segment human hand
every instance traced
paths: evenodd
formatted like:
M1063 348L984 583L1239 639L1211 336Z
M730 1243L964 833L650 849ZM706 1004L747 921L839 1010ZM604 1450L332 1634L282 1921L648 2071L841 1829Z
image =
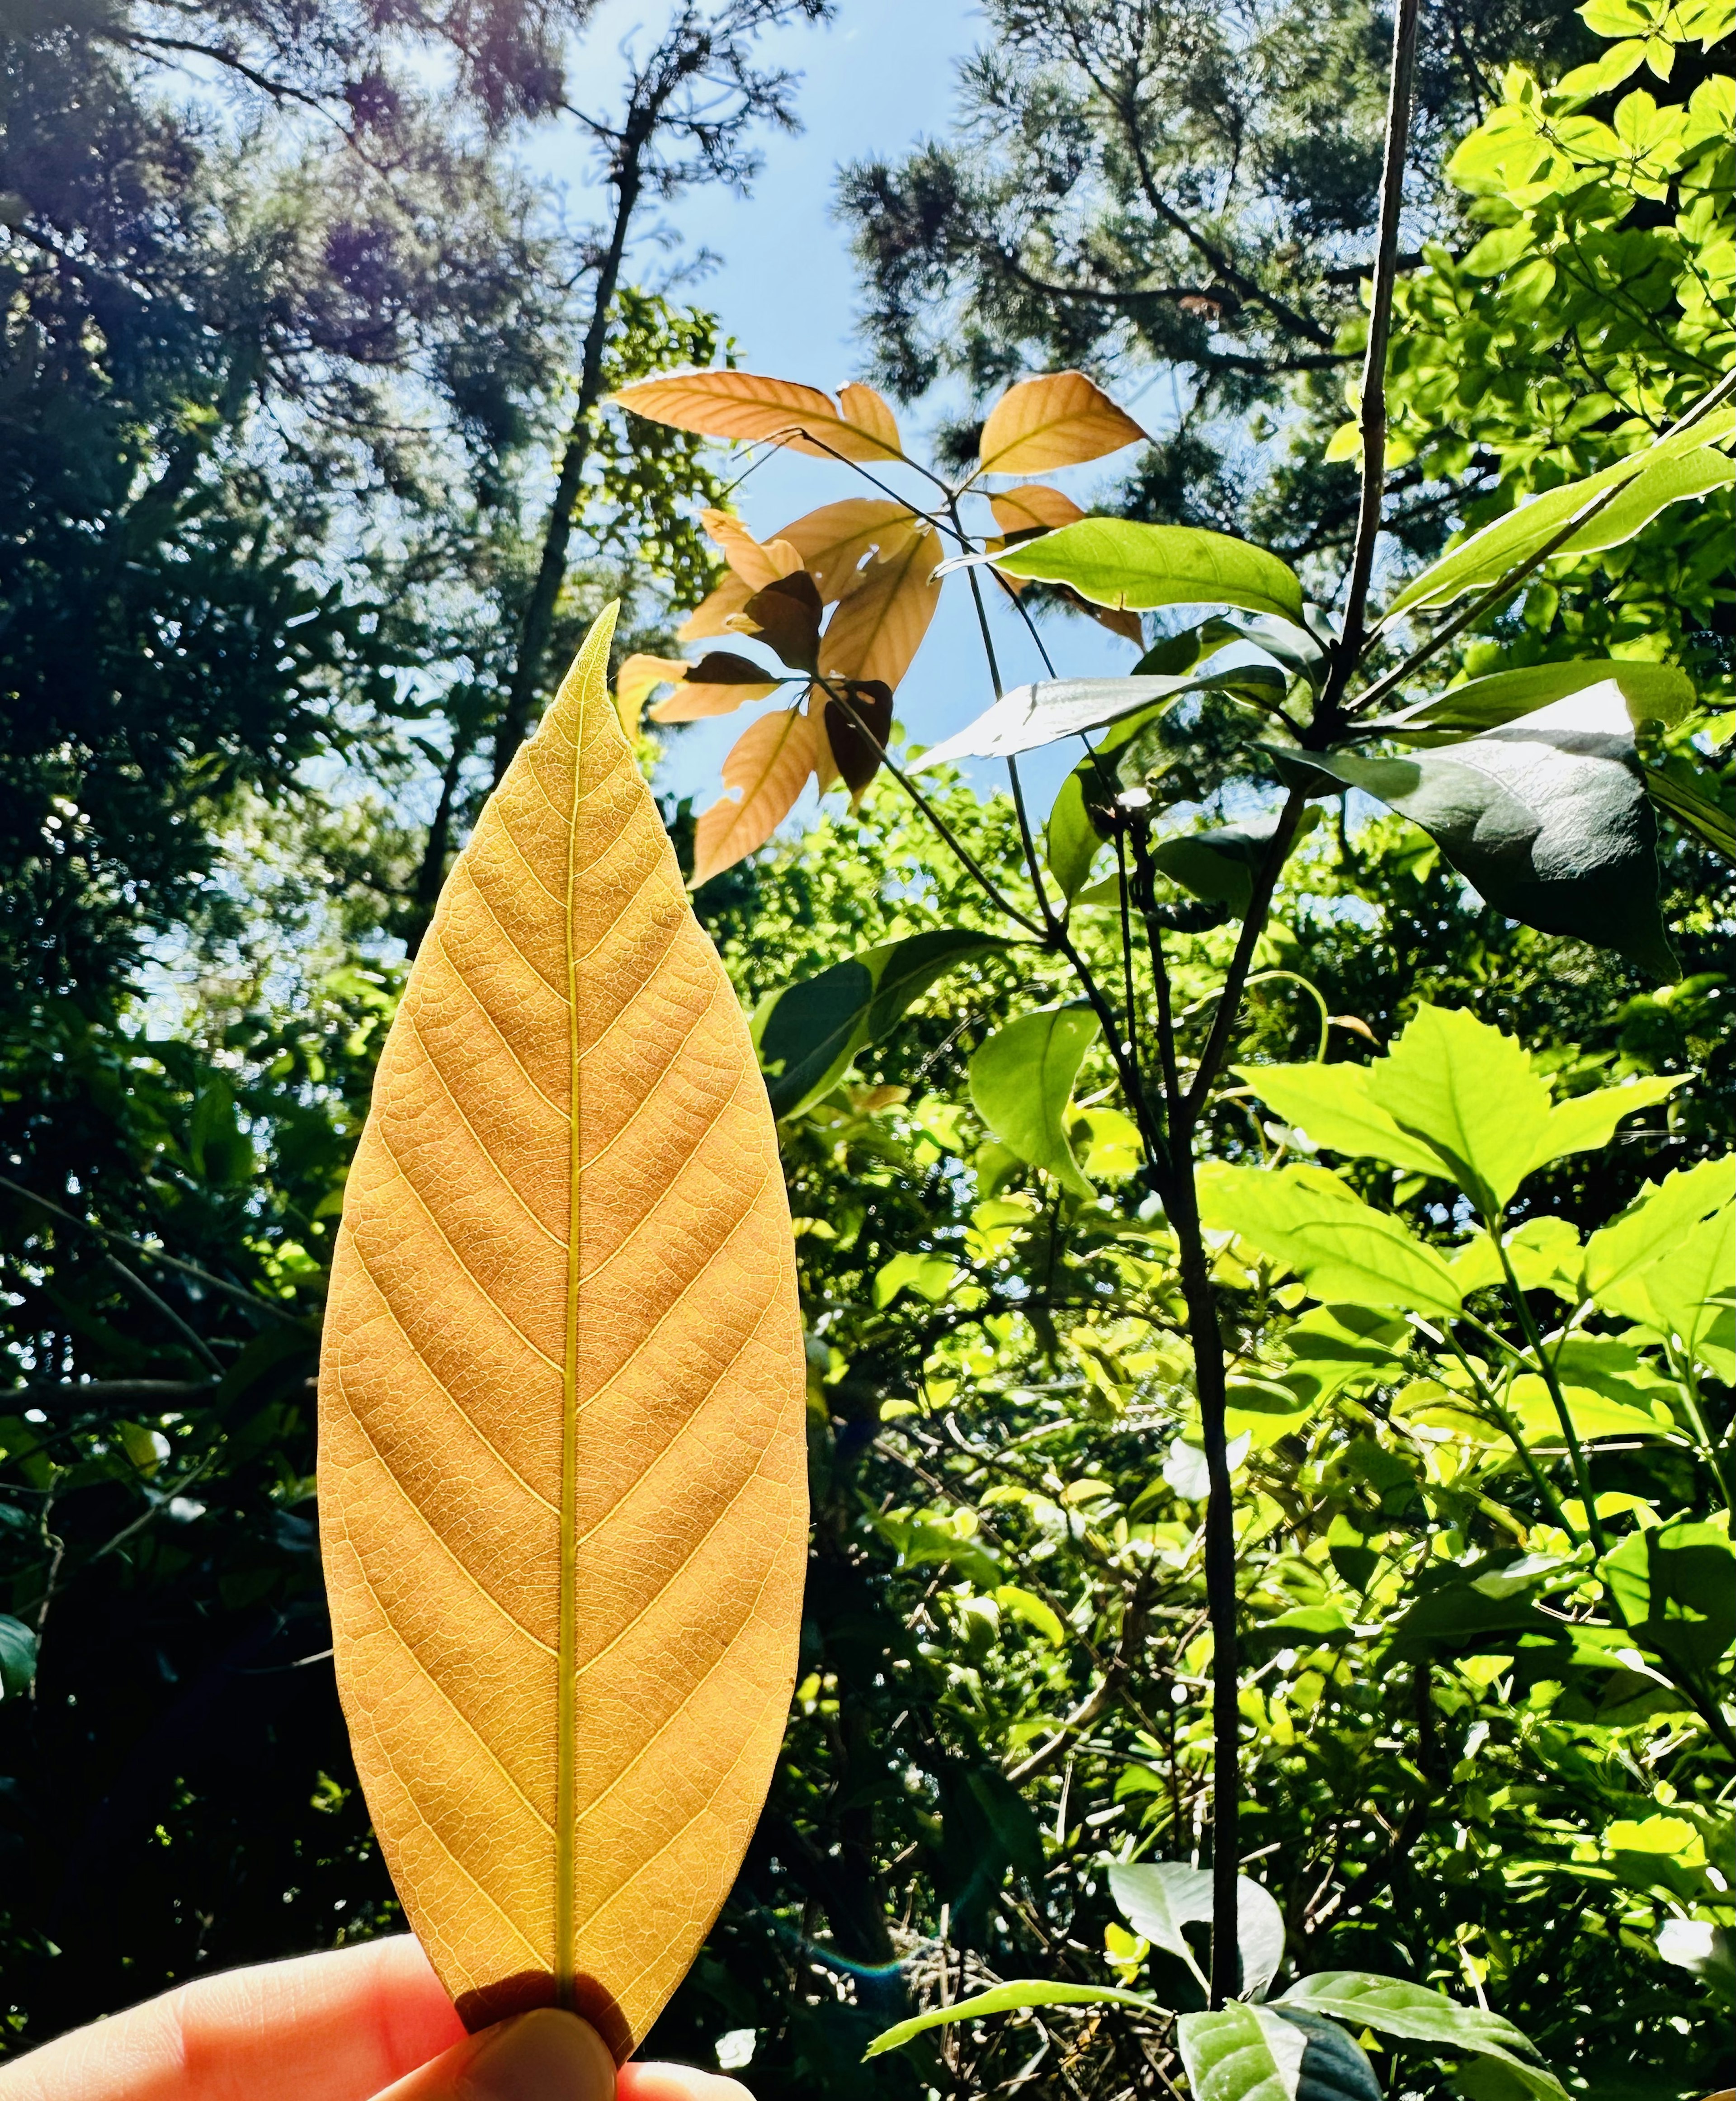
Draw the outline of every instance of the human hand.
M55 2041L0 2069L0 2101L749 2101L735 2081L685 2067L631 2063L618 2073L595 2030L574 2016L546 2008L469 2037L417 1942L404 1935L204 1979Z

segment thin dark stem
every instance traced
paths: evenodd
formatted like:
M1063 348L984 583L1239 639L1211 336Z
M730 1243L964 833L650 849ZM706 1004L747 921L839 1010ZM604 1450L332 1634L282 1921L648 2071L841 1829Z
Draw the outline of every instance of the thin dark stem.
M207 1366L221 1377L222 1365L205 1341L175 1310L145 1282L112 1254L105 1251L103 1260L121 1281L166 1319Z
M1569 1449L1571 1464L1584 1511L1585 1522L1594 1550L1601 1558L1607 1550L1607 1543L1597 1514L1587 1462L1552 1358L1548 1354L1502 1239L1499 1217L1485 1222L1500 1260L1512 1305L1548 1388Z
M1377 254L1360 405L1363 449L1361 498L1343 622L1322 705L1331 709L1344 690L1361 652L1375 553L1382 522L1385 475L1385 374L1397 270L1398 239L1407 152L1420 0L1401 0L1395 13Z

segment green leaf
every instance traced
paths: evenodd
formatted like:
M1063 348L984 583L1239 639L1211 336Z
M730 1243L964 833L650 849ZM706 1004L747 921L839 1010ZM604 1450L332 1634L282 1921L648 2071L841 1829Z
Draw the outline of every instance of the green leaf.
M1173 604L1229 604L1305 626L1302 586L1293 571L1277 556L1229 536L1198 529L1145 524L1107 517L1089 517L1005 550L993 557L996 568L1016 577L1066 582L1094 603L1120 608L1144 610Z
M1566 2101L1566 2091L1551 2072L1535 2062L1536 2052L1522 2032L1500 2015L1480 2009L1464 2007L1433 1988L1369 1973L1325 1971L1301 1980L1286 1993L1278 2005L1325 2015L1354 2028L1366 2027L1385 2034L1437 2046L1448 2051L1493 2058L1525 2081L1530 2093L1555 2101Z
M1183 2015L1177 2023L1177 2040L1195 2101L1296 2101L1308 2040L1294 2026L1265 2008L1231 2003L1218 2011Z
M1665 1922L1655 1937L1660 1958L1688 1971L1728 2004L1736 2004L1736 1952L1728 1930L1706 1920L1674 1918Z
M1725 1208L1689 1229L1672 1245L1668 1259L1651 1267L1642 1280L1655 1324L1672 1333L1690 1353L1714 1325L1736 1281L1736 1208Z
M1348 1157L1373 1157L1403 1169L1447 1179L1453 1171L1429 1144L1406 1134L1369 1095L1368 1068L1358 1065L1310 1064L1232 1068L1287 1124L1301 1131L1311 1143Z
M992 1036L973 1056L969 1070L970 1090L977 1111L995 1136L1022 1159L1051 1174L1065 1188L1089 1198L1097 1194L1074 1156L1067 1131L1067 1113L1074 1081L1086 1051L1100 1031L1098 1016L1089 1007L1076 1003L1023 1015Z
M1663 768L1641 766L1646 790L1654 805L1694 834L1726 860L1736 864L1736 820L1717 798L1722 785L1678 756L1671 759Z
M1001 1985L946 2007L935 2008L895 2025L876 2037L864 2053L865 2059L900 2047L918 2035L938 2027L1001 2013L1049 2006L1118 2005L1156 2015L1165 2010L1148 1997L1130 1991L1109 1987L1093 1987L1024 1979Z
M1300 1163L1271 1171L1213 1162L1201 1169L1199 1182L1202 1219L1209 1227L1234 1232L1301 1276L1313 1295L1323 1300L1342 1298L1363 1305L1456 1315L1462 1307L1462 1297L1443 1259L1390 1214L1375 1211L1327 1170Z
M1549 1091L1519 1042L1466 1011L1427 1006L1421 1006L1385 1056L1367 1068L1369 1098L1403 1130L1433 1149L1484 1217L1500 1215L1532 1163L1539 1129L1550 1115Z
M1113 1864L1107 1872L1111 1892L1118 1909L1137 1934L1181 1960L1204 1989L1209 1988L1182 1931L1190 1923L1210 1922L1213 1915L1213 1873L1173 1862ZM1265 1886L1245 1877L1238 1877L1237 1933L1242 1995L1254 1998L1266 1991L1282 1962L1285 1935L1282 1911Z
M1266 859L1277 827L1277 818L1171 836L1152 847L1150 857L1156 869L1202 900L1226 905L1235 917L1244 916L1252 902L1255 879ZM1291 841L1291 851L1318 820L1318 813L1311 811Z
M35 1674L39 1642L36 1632L11 1615L0 1614L0 1696L15 1699L28 1692Z
M1605 490L1627 484L1645 484L1628 490L1566 542L1562 553L1581 553L1615 545L1637 532L1666 504L1699 493L1736 477L1736 469L1707 443L1736 427L1736 413L1726 409L1591 476L1550 490L1473 534L1407 586L1387 608L1382 622L1416 608L1444 607L1464 593L1498 582L1539 550L1583 507Z
M1360 759L1342 753L1306 754L1308 767L1345 785L1361 788L1417 823L1434 838L1450 862L1498 911L1542 931L1580 939L1628 957L1660 977L1674 979L1677 971L1659 911L1656 830L1624 705L1613 685L1573 696L1512 725L1410 759Z
M1592 1235L1585 1250L1585 1288L1601 1310L1643 1322L1650 1322L1654 1312L1642 1282L1647 1272L1671 1253L1685 1235L1705 1219L1736 1201L1736 1157L1728 1156L1679 1170L1649 1188L1615 1220Z
M1133 711L1172 705L1190 692L1225 691L1271 707L1281 701L1284 689L1283 675L1270 665L1250 664L1199 677L1132 677L1043 681L1010 689L965 728L924 754L916 771L926 771L970 757L1008 758L1119 721Z
M1296 2101L1382 2101L1380 2086L1369 2059L1359 2044L1335 2024L1319 2015L1290 2010L1280 2015L1301 2029L1308 2039L1296 2092Z
M1672 667L1643 661L1608 658L1522 667L1472 679L1367 728L1408 741L1435 741L1496 728L1582 690L1611 683L1621 692L1632 721L1677 722L1694 703L1695 688L1685 674Z
M948 969L1008 945L1003 939L966 929L947 928L918 934L844 959L813 977L777 989L762 1000L753 1018L752 1032L775 1115L787 1119L832 1090L859 1051L888 1034L912 1003Z
M1065 1646L1067 1638L1066 1628L1058 1615L1046 1602L1035 1594L1015 1586L1004 1585L997 1587L993 1595L1001 1607L1037 1630L1056 1648Z
M1716 1664L1736 1639L1736 1555L1725 1532L1709 1524L1680 1519L1631 1534L1602 1561L1601 1572L1624 1620L1638 1639L1656 1653L1692 1670L1704 1671Z
M1575 1153L1601 1150L1609 1144L1617 1127L1628 1116L1662 1101L1685 1082L1685 1076L1650 1076L1577 1096L1553 1106L1537 1141L1527 1172Z

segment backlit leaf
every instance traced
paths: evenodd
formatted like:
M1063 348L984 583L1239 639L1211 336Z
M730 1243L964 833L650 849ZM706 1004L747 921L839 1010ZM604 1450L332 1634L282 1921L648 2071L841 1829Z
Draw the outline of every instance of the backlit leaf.
M680 683L686 679L691 667L685 659L668 659L636 652L624 659L617 672L616 683L616 705L624 730L630 736L635 732L645 698L660 683Z
M1466 681L1368 727L1407 741L1442 741L1498 727L1588 688L1610 683L1621 693L1632 721L1678 721L1693 704L1695 689L1685 674L1671 666L1634 661L1599 659L1546 664L1497 672Z
M779 679L767 667L731 652L712 651L686 667L687 677L676 690L648 710L652 719L661 723L684 722L727 714L750 701L766 697L778 690Z
M1531 1170L1582 1152L1601 1150L1610 1143L1617 1128L1628 1116L1661 1102L1685 1083L1685 1076L1647 1076L1578 1096L1553 1105L1538 1138L1530 1163Z
M763 715L750 726L726 757L721 773L727 789L740 790L739 798L727 794L700 816L696 826L692 886L696 887L763 845L790 810L816 764L815 722L798 708Z
M1097 1015L1090 1008L1074 1004L1021 1015L989 1037L971 1059L968 1081L973 1104L992 1132L1019 1158L1045 1170L1075 1193L1090 1198L1097 1192L1076 1162L1067 1133L1066 1115L1080 1064L1101 1028Z
M320 1514L340 1687L372 1817L407 1910L440 1977L472 2027L541 2002L576 2006L625 2059L678 1983L730 1887L769 1782L793 1677L805 1557L804 1365L789 1227L773 1128L731 985L687 904L673 852L606 694L610 614L593 629L538 734L520 749L449 878L390 1031L345 1201L321 1352Z
M1044 484L1026 484L990 496L990 508L1003 534L1010 535L1036 530L1050 530L1080 520L1087 514L1064 493Z
M846 423L881 445L889 457L901 456L901 443L894 413L886 401L873 387L860 382L850 382L838 388L838 404Z
M1496 582L1545 544L1587 504L1608 489L1640 482L1581 529L1564 546L1563 553L1584 552L1613 546L1635 533L1665 504L1705 492L1736 476L1722 453L1709 449L1707 441L1736 429L1736 413L1726 408L1702 419L1690 427L1590 476L1553 489L1476 533L1405 587L1387 608L1384 620L1416 608L1444 607L1467 592Z
M803 565L801 555L791 542L780 537L762 545L735 515L717 509L708 509L701 512L701 522L708 535L720 547L732 573L755 592Z
M1164 2010L1145 1995L1116 1988L1076 1985L1043 1980L1023 1980L1002 1984L943 2007L937 2007L900 2023L877 2036L864 2055L868 2059L900 2047L925 2032L961 2020L973 2020L995 2014L1050 2006L1115 2005L1155 2015Z
M1243 697L1282 697L1283 680L1272 668L1253 664L1203 676L1152 675L1040 681L1009 689L969 725L927 752L921 763L925 768L954 763L965 757L1005 758L1121 720L1130 713L1197 691L1224 691Z
M859 388L853 396L855 415L867 414L864 422L815 387L735 370L707 370L662 375L622 387L612 397L616 404L656 422L706 436L741 442L771 441L812 456L879 462L899 457L895 436L886 436L890 413L872 389Z
M1229 536L1199 529L1151 525L1094 515L995 554L993 565L1010 576L1068 583L1095 604L1142 611L1173 604L1230 604L1299 623L1303 615L1301 586L1294 572L1276 556Z
M1367 1067L1348 1064L1302 1064L1232 1068L1287 1124L1301 1130L1312 1143L1345 1156L1376 1158L1399 1167L1447 1179L1451 1171L1431 1146L1403 1131L1369 1095Z
M1666 1258L1699 1223L1736 1201L1736 1156L1727 1156L1676 1170L1647 1188L1619 1216L1592 1235L1585 1250L1585 1287L1603 1310L1641 1321L1650 1321L1654 1312L1643 1286L1646 1272Z
M1097 458L1146 439L1145 431L1082 373L1071 370L1017 383L1000 398L984 423L979 449L980 471L986 473L1040 473Z
M1467 1011L1424 1005L1384 1057L1366 1068L1369 1098L1402 1129L1438 1154L1483 1216L1503 1212L1533 1161L1539 1133L1550 1115L1549 1090L1521 1044Z
M899 537L890 552L872 564L841 599L828 623L819 644L819 668L825 675L846 682L878 681L895 692L924 639L939 602L941 586L934 576L941 551L936 535L926 532Z
M1211 1227L1233 1232L1301 1276L1314 1297L1363 1305L1457 1315L1463 1297L1447 1266L1433 1249L1414 1237L1399 1219L1367 1206L1335 1175L1312 1165L1295 1164L1272 1171L1211 1162L1201 1170L1199 1179L1202 1219Z

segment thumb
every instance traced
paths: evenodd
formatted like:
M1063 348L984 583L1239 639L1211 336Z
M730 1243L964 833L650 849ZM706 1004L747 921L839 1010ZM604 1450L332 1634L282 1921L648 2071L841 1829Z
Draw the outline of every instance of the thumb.
M597 2031L577 2015L545 2006L514 2017L463 2040L377 2096L375 2101L616 2101L616 2068L612 2054Z

